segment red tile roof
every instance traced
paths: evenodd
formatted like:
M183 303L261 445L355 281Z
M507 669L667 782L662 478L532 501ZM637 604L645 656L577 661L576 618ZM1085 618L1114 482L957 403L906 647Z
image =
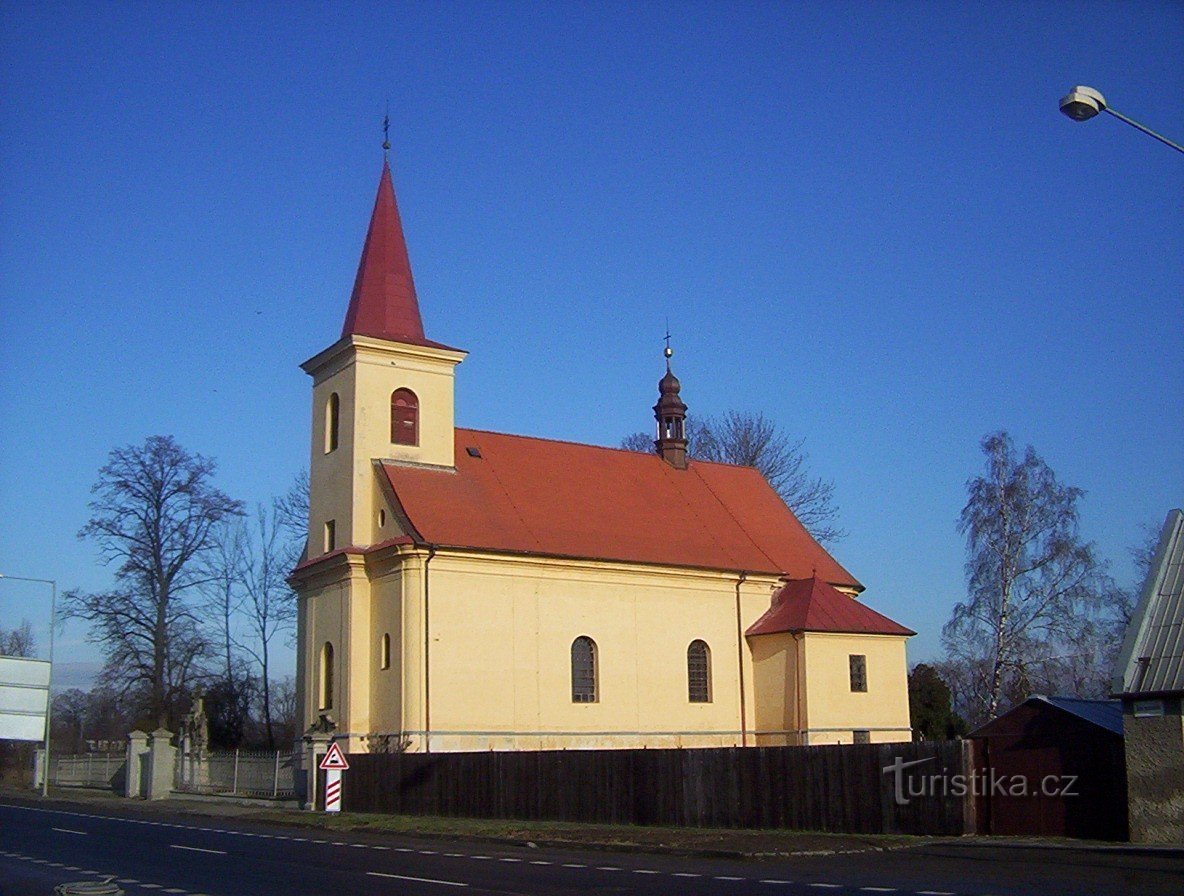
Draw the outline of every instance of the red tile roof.
M527 437L458 429L455 444L456 471L389 462L383 464L387 479L418 540L440 546L772 574L800 578L814 571L827 582L862 589L862 585L812 538L756 469L692 460L686 470L676 470L656 455Z
M790 632L824 632L895 635L911 636L915 633L861 603L849 595L840 592L826 582L814 577L789 582L774 595L772 605L746 632L748 636Z
M377 195L341 336L360 335L404 343L433 346L439 345L426 339L419 308L403 231L391 180L389 166L384 162Z

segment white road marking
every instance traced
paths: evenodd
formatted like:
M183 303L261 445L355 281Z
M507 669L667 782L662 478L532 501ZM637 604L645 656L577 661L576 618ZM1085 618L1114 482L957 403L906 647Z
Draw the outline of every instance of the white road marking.
M588 865L577 863L566 863L561 867L570 868L586 868Z
M950 891L927 891L917 891L918 896L955 896L957 895Z
M842 885L824 882L809 883L808 886L816 888L821 888L836 889L841 888Z
M652 875L660 874L660 872L655 870L645 869L633 869L632 873Z
M227 855L227 851L194 847L174 844L170 844L170 848L185 850L209 854Z
M674 873L672 876L683 878L697 878L702 875L695 873L690 873L682 872L680 873Z
M787 880L773 879L763 879L758 882L763 884L782 885L787 885L792 884L792 881Z
M863 887L859 890L867 892L881 892L883 893L896 892L895 888L879 887Z
M177 888L168 888L162 892L173 894L183 894L187 892L183 889Z
M734 876L717 876L713 878L716 880L731 881L741 881L745 878Z
M519 863L523 860L517 858L504 857L497 860L501 862L512 863Z
M543 866L547 866L553 864L549 861L541 860L530 861L530 865Z
M54 827L50 829L57 832L59 832L85 836L89 834L86 832L77 830Z
M460 887L468 887L469 883L416 877L371 871L366 873L371 876L409 881L436 884L445 886Z
M597 866L596 870L611 872L616 872L621 870L620 868L612 866Z

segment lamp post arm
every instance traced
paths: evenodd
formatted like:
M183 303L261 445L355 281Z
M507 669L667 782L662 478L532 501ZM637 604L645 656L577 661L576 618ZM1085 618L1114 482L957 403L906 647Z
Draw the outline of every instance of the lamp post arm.
M1127 117L1108 106L1103 106L1102 111L1106 112L1120 120L1182 153L1184 153L1184 147L1132 119Z

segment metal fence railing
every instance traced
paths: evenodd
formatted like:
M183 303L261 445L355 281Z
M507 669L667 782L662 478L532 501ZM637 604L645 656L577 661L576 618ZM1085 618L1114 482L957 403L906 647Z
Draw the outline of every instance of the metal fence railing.
M50 784L57 786L68 786L102 788L120 790L126 775L126 755L123 751L116 753L94 753L53 756L50 765Z
M178 791L202 794L272 798L291 797L295 792L295 773L297 754L236 750L232 752L215 752L196 755L179 752L177 757L174 787Z

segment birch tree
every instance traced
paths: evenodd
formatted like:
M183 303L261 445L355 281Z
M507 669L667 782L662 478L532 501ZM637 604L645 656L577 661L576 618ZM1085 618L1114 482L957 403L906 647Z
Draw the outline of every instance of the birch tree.
M1107 577L1091 546L1081 539L1078 526L1078 503L1084 492L1061 482L1030 445L1020 457L1006 431L984 437L985 472L967 482L968 498L957 527L966 538L968 599L956 605L942 635L950 660L963 666L969 680L963 683L986 720L996 718L1005 696L1022 698L1032 691L1033 681L1050 679L1048 667L1078 658L1083 621L1092 618L1100 604Z

